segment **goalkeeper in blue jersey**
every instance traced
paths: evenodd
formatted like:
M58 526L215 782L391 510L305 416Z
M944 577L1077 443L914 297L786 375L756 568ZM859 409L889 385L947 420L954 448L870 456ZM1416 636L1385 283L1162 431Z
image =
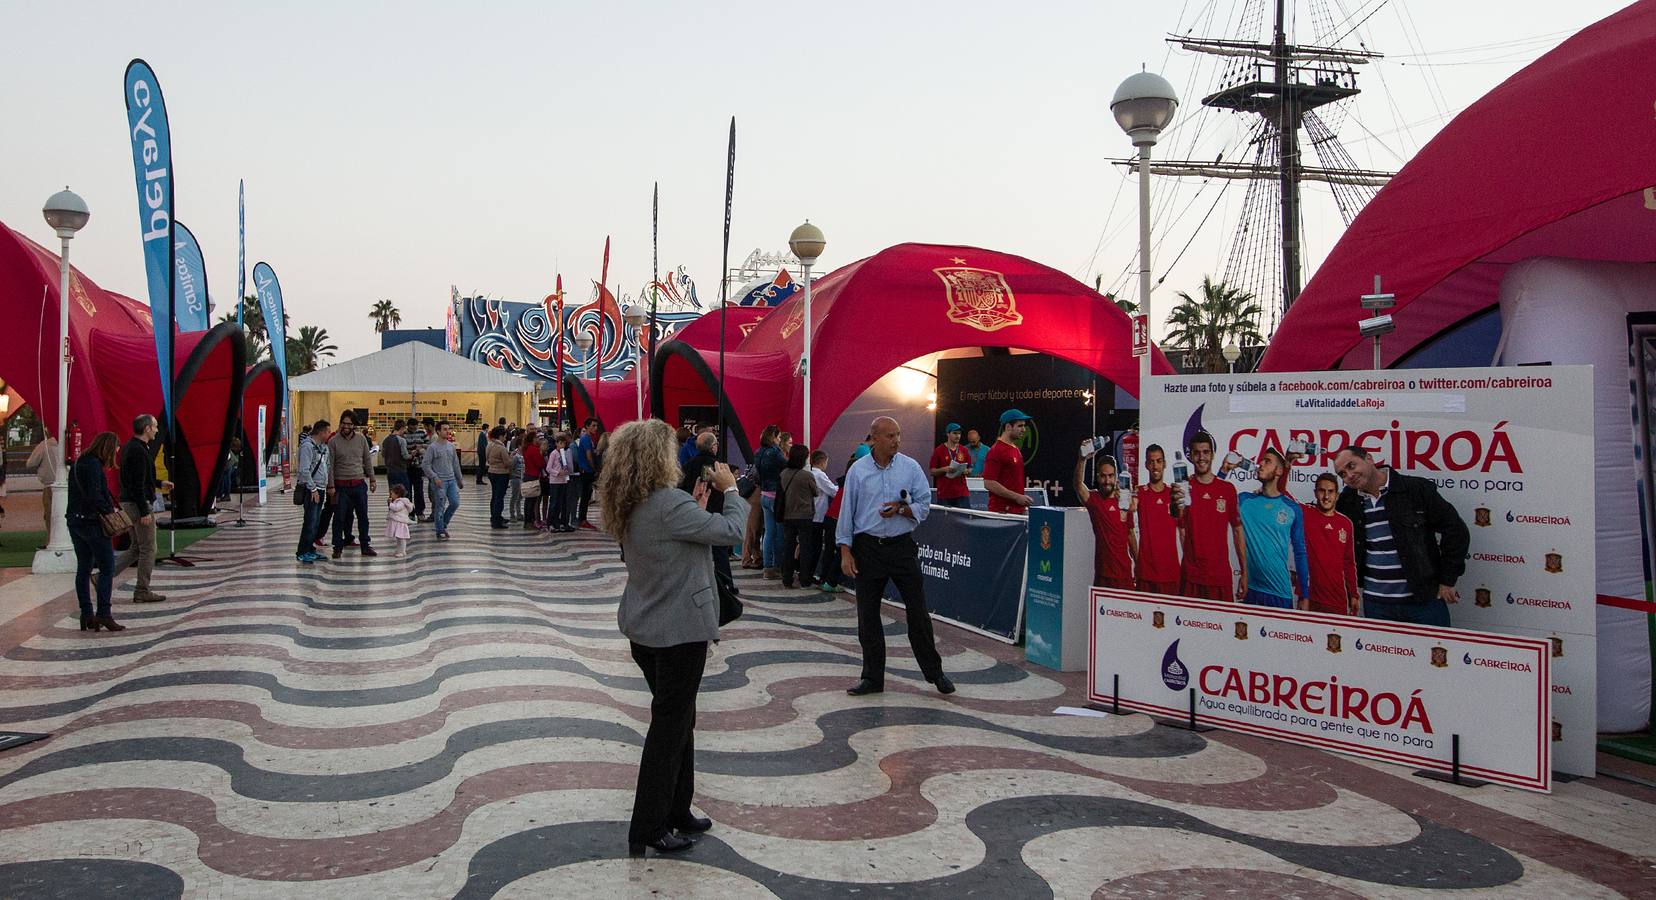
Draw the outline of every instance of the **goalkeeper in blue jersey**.
M1243 603L1289 609L1308 609L1309 571L1302 507L1281 492L1281 483L1288 471L1288 465L1281 453L1274 449L1266 449L1258 461L1259 491L1239 493L1238 508L1246 541L1248 583Z

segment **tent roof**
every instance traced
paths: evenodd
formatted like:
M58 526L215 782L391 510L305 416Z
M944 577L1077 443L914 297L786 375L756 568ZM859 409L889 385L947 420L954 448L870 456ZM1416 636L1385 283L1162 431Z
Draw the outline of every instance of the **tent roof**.
M363 391L488 392L530 393L535 386L526 379L419 342L410 342L342 362L290 380L290 391Z
M1499 283L1508 264L1539 255L1635 262L1656 260L1656 193L1656 124L1649 99L1656 95L1656 0L1642 0L1585 29L1502 83L1455 118L1386 185L1351 224L1279 327L1260 366L1269 372L1367 366L1368 342L1360 337L1354 323L1366 317L1358 298L1372 291L1374 275L1383 276L1383 289L1396 295L1396 332L1383 340L1384 362L1388 365L1457 323L1498 304Z

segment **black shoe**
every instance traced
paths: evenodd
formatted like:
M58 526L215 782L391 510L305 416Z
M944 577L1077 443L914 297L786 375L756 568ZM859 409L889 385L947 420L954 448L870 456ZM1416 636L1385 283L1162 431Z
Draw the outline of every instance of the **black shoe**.
M847 690L847 694L853 696L860 696L883 692L883 685L877 684L865 678L858 681L856 685Z
M363 545L360 554L363 557L377 557L377 552L367 545Z
M98 630L93 616L81 616L79 630L84 631L90 630L94 631Z
M332 559L340 559L342 556L342 547L335 547L332 552Z
M629 854L634 857L644 857L646 848L653 849L662 854L682 852L689 849L694 843L691 839L669 832L661 837L646 843L629 843Z
M698 817L691 814L684 818L670 820L669 826L681 834L697 834L709 831L713 824L712 819L705 817Z
M939 673L934 679L930 679L940 693L946 695L955 693L956 689L954 683L945 674Z

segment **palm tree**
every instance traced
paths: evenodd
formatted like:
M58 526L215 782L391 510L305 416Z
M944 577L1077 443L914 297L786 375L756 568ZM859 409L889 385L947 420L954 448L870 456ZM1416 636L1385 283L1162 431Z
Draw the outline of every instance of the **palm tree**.
M385 332L400 325L401 320L400 313L391 300L385 299L375 303L371 309L370 318L375 319L375 332Z
M330 357L338 350L337 346L333 345L325 329L317 326L306 325L301 327L297 336L288 338L286 347L288 372L289 377L310 373L320 367L326 357Z
M1113 294L1102 292L1102 275L1097 275L1095 279L1095 292L1099 293L1129 316L1134 316L1138 314L1138 304L1133 301L1123 299Z
M1165 341L1170 346L1183 346L1202 360L1202 372L1217 373L1227 371L1222 350L1227 343L1234 342L1241 346L1263 344L1264 340L1256 328L1262 311L1254 296L1250 293L1204 276L1199 300L1182 291L1177 293L1180 302L1166 321L1170 327Z
M243 323L248 352L247 362L250 366L265 359L269 354L267 329L264 319L262 306L256 295L248 295L243 300ZM231 309L220 316L219 322L234 322L236 318L235 310ZM284 328L290 327L291 317L283 310Z

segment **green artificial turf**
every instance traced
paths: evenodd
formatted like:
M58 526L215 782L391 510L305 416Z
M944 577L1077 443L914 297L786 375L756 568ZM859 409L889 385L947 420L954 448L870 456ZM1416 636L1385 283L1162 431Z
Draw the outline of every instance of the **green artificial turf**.
M27 568L32 566L37 548L47 542L44 530L0 532L0 568L19 567ZM217 528L194 528L176 530L177 549L181 550L215 532ZM172 551L172 531L160 530L157 535L157 554L165 554Z

